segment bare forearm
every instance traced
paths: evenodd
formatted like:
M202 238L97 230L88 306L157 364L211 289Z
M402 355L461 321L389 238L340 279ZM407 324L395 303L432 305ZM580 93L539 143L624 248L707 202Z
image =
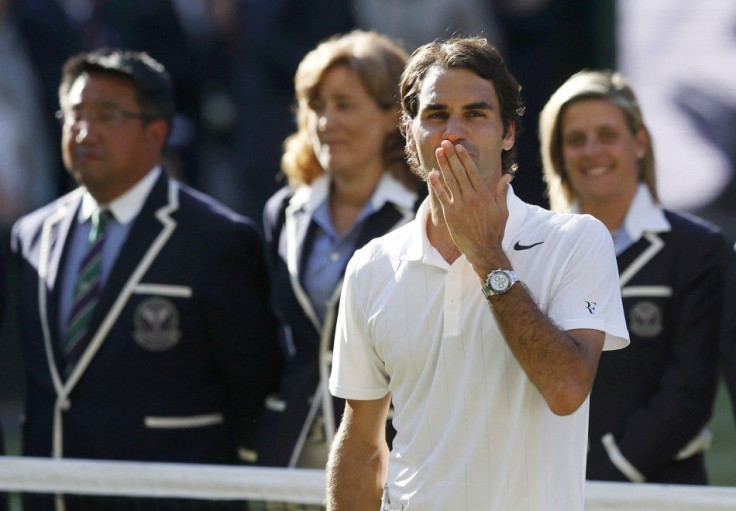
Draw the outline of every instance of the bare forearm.
M523 284L518 283L508 293L491 297L490 302L491 308L509 347L529 378L539 390L554 413L564 415L574 412L586 399L591 389L600 351L578 340L558 327L540 310Z
M388 449L385 437L385 423L392 395L388 394L381 399L369 401L361 401L347 400L341 424L332 445L327 467L327 511L375 511L380 508L382 491L387 475Z
M341 429L335 439L328 463L327 470L327 511L375 511L380 508L382 492L386 479L388 452L386 445L372 449L367 449L358 445Z

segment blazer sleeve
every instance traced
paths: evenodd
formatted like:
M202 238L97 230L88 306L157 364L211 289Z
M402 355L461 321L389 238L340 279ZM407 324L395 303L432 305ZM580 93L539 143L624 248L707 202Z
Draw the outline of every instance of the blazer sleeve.
M276 322L270 308L268 274L263 255L263 244L255 225L245 222L237 223L235 229L230 232L222 249L218 251L217 260L213 262L213 281L207 287L210 291L205 301L206 313L219 366L227 386L226 393L227 398L226 411L229 420L233 422L234 439L240 460L249 464L257 461L257 454L254 449L254 437L262 414L265 396L276 389L280 372L280 356L275 338Z
M729 252L728 268L728 272L726 280L725 303L725 307L730 308L724 314L724 318L723 331L721 345L722 369L726 386L731 400L735 420L736 418L736 316L733 312L736 305L736 244L734 250Z
M717 387L718 363L718 345L724 301L724 282L728 253L728 247L720 233L710 231L707 235L688 240L677 256L677 264L673 269L673 309L670 314L672 338L666 340L669 344L669 355L661 372L658 386L644 405L630 415L621 431L613 432L615 444L623 458L646 480L653 477L683 449L706 425L711 415ZM611 453L607 452L600 439L591 439L593 443L589 454L587 478L593 479L621 481L636 480L621 472L613 463Z
M4 255L2 247L0 245L0 329L2 328L6 307L6 285L5 266Z
M0 329L2 328L3 320L5 312L6 302L5 267L4 256L2 248L0 245ZM5 453L3 436L2 431L2 426L0 423L0 456ZM2 508L2 502L0 502L0 508Z

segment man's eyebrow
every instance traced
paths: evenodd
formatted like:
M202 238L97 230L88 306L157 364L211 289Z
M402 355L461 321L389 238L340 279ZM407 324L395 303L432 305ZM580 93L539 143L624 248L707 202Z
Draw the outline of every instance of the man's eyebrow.
M476 102L467 104L462 107L463 110L492 110L493 106L486 101L480 101ZM426 111L439 111L448 109L447 105L439 103L433 103L425 106L424 109Z
M116 101L105 100L100 101L82 101L69 105L72 109L89 108L116 109L121 107Z
M463 110L492 110L493 106L489 103L485 101L481 101L479 102L471 103L463 106Z
M426 104L423 110L428 111L435 111L446 110L447 106L443 104L437 103L432 103L427 105Z

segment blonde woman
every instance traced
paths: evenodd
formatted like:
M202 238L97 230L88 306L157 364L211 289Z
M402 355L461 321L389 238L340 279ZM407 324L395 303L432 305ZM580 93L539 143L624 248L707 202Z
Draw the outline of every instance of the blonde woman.
M591 214L603 222L612 234L618 262L623 302L631 343L627 349L602 355L591 395L587 479L687 484L707 484L703 453L709 446L708 424L715 394L717 373L717 344L723 306L723 287L728 248L719 230L697 218L664 209L657 197L653 144L636 97L626 80L618 72L584 70L572 76L554 93L540 114L540 138L545 177L552 209Z

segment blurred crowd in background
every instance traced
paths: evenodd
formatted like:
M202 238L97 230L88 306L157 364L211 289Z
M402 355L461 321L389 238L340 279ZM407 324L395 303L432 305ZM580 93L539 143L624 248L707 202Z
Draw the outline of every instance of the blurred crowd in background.
M455 34L484 35L501 49L511 68L524 87L523 94L527 107L523 134L519 141L520 169L515 182L516 193L529 202L546 206L537 147L536 116L549 95L568 75L584 67L613 66L613 1L581 3L569 0L460 0L449 2L434 0L0 0L0 190L0 232L6 232L17 217L65 193L73 185L62 165L59 150L60 127L53 116L58 108L57 88L62 64L70 55L100 47L120 47L146 51L165 65L173 77L178 111L165 165L175 176L260 222L264 201L285 182L279 177L282 142L295 128L293 117L293 76L302 57L323 38L355 28L372 29L398 39L409 53L422 43Z

